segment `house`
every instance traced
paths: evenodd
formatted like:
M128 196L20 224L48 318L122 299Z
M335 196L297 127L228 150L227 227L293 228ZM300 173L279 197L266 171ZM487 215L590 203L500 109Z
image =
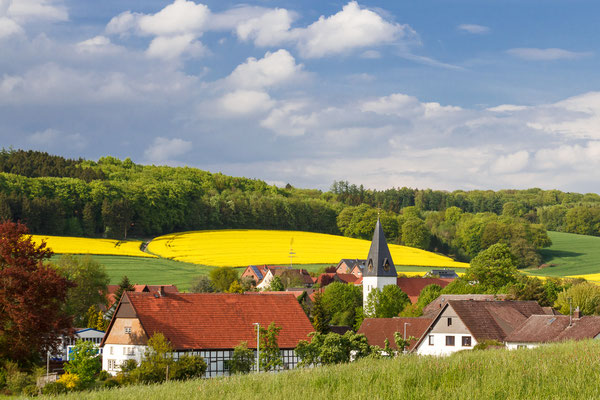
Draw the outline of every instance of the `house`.
M398 332L404 336L404 332L406 332L406 338L412 337L417 338L411 342L407 350L412 350L416 345L418 340L429 326L433 320L430 318L417 317L419 318L396 318L366 318L361 325L357 333L365 335L370 346L376 345L383 349L385 345L385 339L388 339L391 348L397 349L395 342L394 334Z
M415 347L414 351L419 354L426 355L446 355L460 350L471 349L478 343L487 340L495 340L499 342L504 342L505 338L530 317L534 315L544 315L544 310L536 301L486 301L464 300L448 300L424 333Z
M53 357L54 360L58 360L67 361L70 359L69 355L76 342L80 340L92 342L98 348L106 332L91 328L75 328L75 329L72 335L73 336L63 337L62 341L59 347L59 353Z
M520 326L505 338L505 342L508 349L525 348L532 348L547 343L558 342L570 340L600 339L600 316L582 316L577 308L573 316L561 315L532 315Z
M407 294L412 304L416 303L421 292L425 287L434 284L438 285L444 289L453 279L430 278L412 277L404 277L402 278L397 278L397 284L403 292Z
M293 294L271 295L259 293L243 294L209 293L169 293L160 291L155 293L147 292L125 292L110 323L101 345L103 349L103 369L114 375L118 372L121 364L130 359L140 362L147 348L148 339L155 333L161 332L172 345L175 359L184 354L199 355L204 358L208 366L205 377L210 377L229 374L225 361L231 358L234 347L245 341L249 348L256 348L257 333L255 323L259 323L262 327L266 327L272 322L281 328L278 340L283 362L283 369L293 369L298 362L295 349L300 340L306 340L313 327Z
M445 279L454 279L458 278L458 274L453 269L449 269L445 268L446 269L434 269L430 271L426 274L426 277L435 277Z
M318 284L320 287L324 287L334 282L338 282L346 284L350 283L356 285L356 282L360 280L360 278L352 274L335 273L323 273L318 276L314 284Z
M362 280L363 290L363 304L367 304L368 294L375 289L381 290L388 285L396 285L398 277L385 237L380 221L378 218L375 228L369 252L367 258L366 266L363 272Z
M162 290L168 293L176 293L179 291L175 285L155 285L137 284L133 284L134 292L152 292L154 293ZM119 285L107 285L107 297L108 309L114 304L115 300L115 295L119 288Z
M366 264L366 260L358 259L342 259L336 267L336 273L341 274L350 274L354 275L358 277L362 276L364 268Z
M470 300L485 301L504 300L507 296L503 294L496 295L492 294L445 294L441 295L423 308L423 316L434 318L449 300Z
M264 275L263 280L257 283L256 288L260 290L264 290L269 288L274 277L278 276L281 280L284 286L294 286L301 285L305 287L309 287L313 285L314 282L307 270L280 266L263 266Z
M253 286L255 286L260 282L262 281L266 272L264 269L259 266L251 265L252 266L248 266L242 274L240 279L248 278L254 282ZM265 267L267 266L262 266Z

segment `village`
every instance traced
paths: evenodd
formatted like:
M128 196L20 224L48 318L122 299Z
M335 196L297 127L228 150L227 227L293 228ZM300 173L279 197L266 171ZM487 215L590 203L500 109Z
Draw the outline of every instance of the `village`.
M429 277L398 277L381 225L377 222L368 256L363 260L342 259L334 270L313 278L305 270L279 266L248 266L241 276L252 279L257 290L240 294L226 293L181 293L172 285L135 285L133 291L124 292L120 298L106 332L90 328L77 330L71 338L65 338L61 360L66 361L76 341L92 342L102 356L102 369L115 376L133 361L139 365L148 353L148 342L155 334L161 334L171 344L174 359L189 355L202 357L206 363L205 378L228 375L235 348L243 343L252 353L252 371L266 370L260 364L260 327L274 326L278 328L277 345L281 361L272 370L287 370L306 365L297 350L299 344L310 342L317 327L315 306L327 285L334 282L361 288L364 305L372 301L372 292L383 292L387 286L399 288L414 305L422 292L429 285L447 286L457 277L452 270L432 270ZM467 294L443 294L426 304L420 317L364 318L355 334L364 336L369 345L383 353L445 356L459 351L472 350L478 346L509 349L532 348L548 343L600 338L600 316L583 316L578 307L565 316L549 306L543 307L535 301L510 300L507 295ZM281 277L292 280L298 285L283 291L267 291ZM353 334L351 326L328 326L320 331L336 335ZM317 367L320 362L311 360L310 367ZM117 285L112 285L109 290L113 296ZM349 354L351 361L356 354Z

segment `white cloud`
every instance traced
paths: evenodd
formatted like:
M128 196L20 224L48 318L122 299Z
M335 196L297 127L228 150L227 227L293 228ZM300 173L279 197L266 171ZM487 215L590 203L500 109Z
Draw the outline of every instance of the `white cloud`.
M379 51L373 50L367 50L361 54L361 57L367 59L377 59L381 58L381 54Z
M10 36L24 33L22 27L13 20L9 18L4 17L0 17L0 39Z
M108 37L100 35L91 38L77 43L76 47L77 51L82 53L93 54L107 54L121 52L126 50L119 46L113 44Z
M62 1L42 0L8 0L8 6L5 14L19 22L23 22L39 20L60 21L64 21L68 20L68 13L66 8L62 3Z
M145 159L153 163L173 163L173 159L183 155L191 150L192 146L192 142L177 138L170 139L163 137L156 137L153 142L144 152Z
M576 59L584 57L591 56L592 52L575 52L558 48L548 48L544 49L536 48L515 48L507 50L507 53L511 55L525 60L538 61L549 61L565 59Z
M295 63L295 58L287 51L282 49L273 53L267 52L263 58L259 60L252 57L247 59L246 62L238 66L230 75L227 79L228 83L235 87L244 88L260 88L267 87L283 83L297 77L301 71L303 66Z
M433 118L441 116L445 114L457 112L463 110L459 107L451 106L443 106L436 102L422 103L415 97L397 93L379 98L376 100L364 102L361 106L362 112L372 112L383 115L391 115L404 118L416 118L420 117L427 118Z
M219 99L219 103L223 111L229 114L238 114L236 115L252 114L267 111L274 106L274 102L270 97L268 93L254 90L238 90L233 92L226 94Z
M512 105L508 104L507 104L491 107L486 109L489 111L500 113L504 113L527 110L527 106Z
M501 156L496 159L491 166L492 172L496 174L505 174L518 172L525 168L529 161L529 153L523 150L510 154Z
M192 1L180 0L175 0L172 4L168 5L156 14L140 16L138 22L140 31L146 34L161 36L168 35L178 35L202 32L210 15L210 11L206 5L201 4L197 4Z
M291 39L290 34L290 27L295 15L285 9L276 9L266 11L261 15L250 18L237 24L236 31L238 37L244 41L253 40L256 46L274 46L285 42Z
M471 34L485 34L490 32L490 28L486 26L475 24L462 24L457 27L458 30L464 31Z
M166 60L173 60L185 54L194 57L202 55L205 51L205 49L201 42L195 40L193 34L181 34L183 35L169 36L158 36L152 40L146 52L149 57L165 59Z
M259 123L261 126L270 130L279 135L286 136L300 136L305 134L307 130L317 125L317 117L315 112L301 113L307 106L306 102L296 101L290 101L271 111L269 115Z
M106 26L105 30L107 34L125 34L131 31L138 29L139 19L142 15L137 13L131 13L130 11L126 11L112 18Z
M55 150L65 148L77 150L81 150L85 148L87 144L87 140L79 133L73 134L66 134L55 129L46 129L46 130L35 132L28 137L28 140L32 147L46 150L51 149Z
M390 43L407 36L414 35L414 31L408 26L386 21L376 12L366 9L361 9L356 1L351 1L338 13L328 17L321 16L318 20L306 28L294 29L291 34L299 39L298 45L301 52L305 57L312 58L325 57L347 52L356 49Z

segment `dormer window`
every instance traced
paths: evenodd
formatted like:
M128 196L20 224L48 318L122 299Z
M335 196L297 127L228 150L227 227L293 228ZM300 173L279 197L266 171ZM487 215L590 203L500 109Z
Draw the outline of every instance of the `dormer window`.
M131 334L131 327L126 327L124 328L125 334Z
M390 269L390 263L388 259L386 258L385 258L383 263L383 267L384 271L389 271Z

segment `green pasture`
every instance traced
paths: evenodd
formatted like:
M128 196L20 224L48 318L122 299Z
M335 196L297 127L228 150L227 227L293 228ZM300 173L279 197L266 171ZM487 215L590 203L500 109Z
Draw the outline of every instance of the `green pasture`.
M462 400L499 399L600 399L600 387L597 383L600 364L600 341L591 340L579 342L543 346L535 349L472 351L459 352L447 357L437 357L408 355L389 360L364 359L344 365L295 370L278 373L264 373L180 382L171 382L160 385L133 386L102 391L76 393L55 397L59 399L97 400L112 399L127 400L150 399L261 399L287 399L291 400L322 399L340 400L357 399L408 399L439 400L458 399Z
M553 243L551 246L540 251L543 258L543 263L549 266L539 269L533 268L525 270L531 274L536 275L561 277L562 276L600 273L600 237L580 235L556 232L548 232Z

